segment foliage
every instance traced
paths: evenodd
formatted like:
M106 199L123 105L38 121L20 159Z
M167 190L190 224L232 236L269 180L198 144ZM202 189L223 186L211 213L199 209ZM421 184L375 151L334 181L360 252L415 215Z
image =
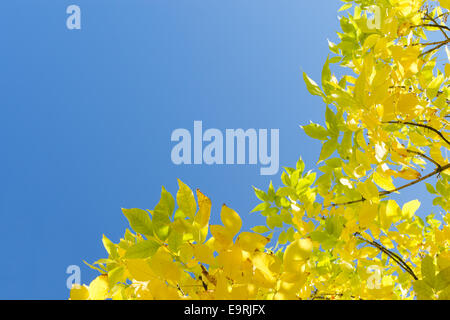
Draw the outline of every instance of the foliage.
M103 242L109 257L95 262L102 274L88 286L75 286L71 292L71 299L398 299L450 299L450 185L450 166L447 155L450 144L449 126L450 64L438 59L450 41L446 22L450 7L450 1L398 0L345 0L338 43L328 42L331 53L323 68L320 86L304 73L305 84L310 93L321 97L326 105L324 126L313 123L302 126L307 135L322 142L318 172L306 171L301 158L294 168L286 168L281 177L283 186L276 190L271 183L268 192L254 188L261 202L254 210L266 217L267 225L254 227L252 232L241 232L241 219L236 212L224 205L220 214L223 225L209 225L211 201L197 189L197 201L189 187L180 181L176 201L163 187L160 201L152 211L134 209L122 210L134 232L128 230L117 245L104 237ZM400 205L392 196L418 183L426 183L427 191L434 196L433 204L439 212L423 219L416 214L421 202L414 200ZM379 28L373 28L369 11L371 5L377 5L381 15ZM330 69L334 65L342 76L337 76ZM431 178L437 179L435 185L430 184Z

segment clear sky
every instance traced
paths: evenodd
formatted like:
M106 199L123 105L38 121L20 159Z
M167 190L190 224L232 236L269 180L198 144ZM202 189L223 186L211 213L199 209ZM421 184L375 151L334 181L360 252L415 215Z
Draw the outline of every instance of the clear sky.
M92 262L106 255L101 242L103 233L116 243L128 225L121 208L153 208L158 201L162 184L175 195L178 177L193 188L199 188L213 200L213 222L219 223L219 208L224 202L242 215L246 229L263 221L260 216L248 213L258 202L250 185L266 189L271 179L279 187L281 170L275 176L260 176L259 166L175 166L171 160L171 132L179 127L193 131L194 120L201 120L205 129L280 129L280 166L294 166L300 154L307 164L307 169L314 169L321 143L308 138L298 127L311 121L323 123L324 105L319 98L310 96L302 82L302 70L317 80L328 53L327 38L334 40L338 29L337 9L343 4L336 0L308 1L292 0L23 0L0 2L0 138L1 148L0 169L0 214L2 230L2 253L0 259L0 299L68 299L66 267L79 264L82 271L82 283L88 283L96 276L81 260ZM66 8L72 4L80 5L82 15L82 30L66 29ZM413 190L420 198L424 188L418 187Z

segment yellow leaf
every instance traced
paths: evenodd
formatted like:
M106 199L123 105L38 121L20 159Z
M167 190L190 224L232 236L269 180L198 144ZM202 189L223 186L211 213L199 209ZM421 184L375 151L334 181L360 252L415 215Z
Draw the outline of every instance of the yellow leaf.
M416 109L419 104L419 100L415 94L413 93L409 93L407 94L403 94L401 95L397 104L397 111L401 114L408 115L412 115Z
M359 221L360 225L364 228L368 227L371 222L376 218L378 211L378 206L369 202L364 202L361 206L359 210Z
M241 265L243 254L242 250L238 246L234 245L231 249L220 253L217 259L218 260L218 264L222 266L224 274L228 277L232 278L236 278L240 276L242 271L241 270Z
M177 289L173 287L169 287L166 282L156 279L154 280L149 282L148 284L148 288L150 292L151 296L152 299L159 300L175 300L180 298L179 294Z
M210 265L214 263L214 252L206 245L198 243L194 245L194 255L196 259L200 262Z
M216 225L211 225L210 228L211 233L216 242L220 244L221 246L226 247L232 244L233 242L233 235L230 234L224 226Z
M83 286L78 284L74 284L70 292L70 300L87 300L89 297L89 291L87 287L83 285Z
M274 298L276 300L292 300L297 298L297 294L304 285L307 279L307 274L303 272L299 273L290 273L284 272L279 281L277 293Z
M450 77L450 64L447 63L445 66L445 74L447 78Z
M440 271L450 267L450 251L448 251L440 254L437 259L437 263Z
M198 201L199 209L195 217L195 221L199 224L200 228L202 228L208 224L210 218L211 204L211 200L206 196L198 190L197 191L197 197Z
M156 277L154 273L151 269L147 261L143 259L128 259L130 260L126 260L126 265L129 272L133 278L134 280L141 281L148 281Z
M221 218L222 222L227 230L232 236L234 236L238 233L242 226L242 221L238 214L233 210L229 208L224 204L222 207L221 214Z
M442 7L448 10L450 10L450 0L440 0L440 3Z
M90 283L88 291L89 291L89 299L92 300L104 300L107 298L108 294L109 287L107 279L107 275L100 275Z
M408 180L413 180L417 179L421 177L421 174L417 171L413 169L409 168L406 168L397 173L396 174L397 177L402 178Z
M271 268L275 263L275 257L266 253L261 252L254 255L252 259L253 264L256 269L254 275L254 282L259 286L270 288L275 284L276 280L276 276L275 272Z
M401 212L400 208L395 200L388 200L386 208L386 216L389 217L393 217L400 216Z
M403 205L402 209L402 213L403 217L407 217L407 218L411 219L420 206L420 201L416 200L413 200Z
M373 180L378 186L387 191L390 191L395 189L395 187L390 176L387 176L383 174L376 172L373 175Z
M313 249L313 244L311 240L307 238L308 239L300 239L293 242L287 247L283 257L284 266L286 271L294 272L298 272L304 263L310 256Z
M366 200L372 200L374 201L379 199L379 193L378 189L375 184L372 181L368 180L364 181L366 182L359 182L357 186L357 189Z
M368 36L364 42L363 49L365 51L369 50L371 48L379 41L380 37L381 36L377 34L373 34L369 36Z
M197 209L197 205L192 191L189 187L180 180L178 178L179 189L176 196L176 199L179 207L187 217L194 217L195 214Z
M386 144L383 142L379 143L378 142L375 146L375 156L378 162L380 162L384 159L388 152L387 147L386 149Z
M170 253L166 251L165 247L161 247L150 260L149 264L151 268L157 276L166 281L171 281L176 284L179 280L181 275L180 265L174 261L174 259Z
M270 241L270 239L261 235L256 233L244 232L239 235L237 242L242 249L246 251L251 253L258 249L263 249L268 242Z
M430 155L432 159L433 159L442 165L443 165L447 162L442 155L441 148L442 147L438 144L433 144L430 148Z

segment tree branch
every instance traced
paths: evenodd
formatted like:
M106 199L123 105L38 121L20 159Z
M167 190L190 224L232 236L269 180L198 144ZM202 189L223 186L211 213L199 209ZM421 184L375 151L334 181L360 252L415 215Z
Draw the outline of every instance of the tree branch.
M425 128L430 130L434 132L440 136L442 140L444 140L450 147L450 141L444 137L444 135L438 130L428 125L418 123L401 121L387 121L389 122L384 122L382 123L399 124L409 125L413 126Z
M411 28L420 27L432 27L439 28L442 32L446 38L447 39L449 39L448 35L442 30L444 29L450 31L450 28L446 26L438 24L424 24L420 25L415 25L411 26Z
M408 187L416 184L437 174L439 174L444 171L450 168L450 162L448 165L442 166L439 165L434 171L428 174L409 183L389 191L383 191L379 192L379 196L386 196L393 193L401 190ZM366 200L363 196L360 200L355 200L343 203L333 204L328 205L328 207L333 207L347 205L366 201Z
M443 26L439 24L438 23L427 11L424 16L435 24L432 24L427 26L438 27L439 29L443 34L448 41L449 38L444 30L450 30L447 26Z
M440 48L450 42L450 39L448 39L443 41L437 42L425 43L421 43L421 45L436 45L436 46L426 51L422 52L419 56L420 57L424 56L429 53L439 49Z
M399 265L402 269L410 274L414 279L414 280L418 280L417 276L415 274L411 268L408 265L400 256L393 252L387 249L379 243L365 239L360 233L356 232L354 235L356 238L378 249L383 253L387 255Z
M407 148L407 152L415 154L420 156L426 159L434 164L438 168L442 166L436 161L430 157L423 153L408 149Z

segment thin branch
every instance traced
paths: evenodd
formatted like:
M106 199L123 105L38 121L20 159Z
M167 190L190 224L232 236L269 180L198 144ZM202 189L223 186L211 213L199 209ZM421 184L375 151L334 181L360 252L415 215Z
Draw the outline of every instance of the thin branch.
M409 183L397 188L393 190L388 191L384 191L380 192L380 196L385 196L390 194L401 190L408 187L416 184L435 175L440 173L445 170L450 168L450 163L442 167L440 166L430 173L425 176L424 176Z
M354 234L358 239L374 247L375 247L387 255L399 265L403 270L407 272L416 280L418 280L417 276L415 274L411 268L408 265L400 256L393 252L387 249L379 243L365 239L362 235L358 232Z
M420 57L427 55L429 53L439 49L440 48L450 42L450 39L447 39L447 40L439 42L423 43L420 44L423 45L436 45L436 46L426 51L422 52L419 56Z
M414 44L417 45L429 46L436 45L444 45L448 43L450 41L448 40L443 40L441 41L429 42L421 43Z
M411 28L418 27L433 27L438 28L442 31L446 38L447 39L449 39L448 35L441 29L444 29L450 31L450 28L446 26L437 24L424 24L420 25L415 25L411 26Z
M312 297L311 300L321 299L326 300L330 300L329 296L333 296L342 297L345 295L342 293L320 293L320 294L316 292ZM350 298L355 299L364 300L358 297L356 297L352 295L351 294Z
M424 14L426 15L425 16L435 24L430 26L432 26L440 28L440 30L448 41L449 38L448 35L446 33L443 29L450 30L447 26L443 26L439 24L438 23L431 15L430 16L428 12Z
M423 153L416 151L408 149L407 148L407 152L415 154L420 156L426 159L434 164L438 168L442 166L436 161L430 157Z
M438 130L428 125L411 122L397 121L387 121L389 122L384 122L382 123L400 124L408 125L425 128L430 130L434 132L440 136L448 145L450 145L450 141L444 137L444 135Z
M450 162L448 165L442 166L437 167L434 171L428 174L409 183L389 191L383 191L379 192L379 196L386 196L393 193L416 184L431 177L444 171L450 168ZM366 201L367 200L363 197L360 199L342 203L332 204L328 205L328 207L332 207L343 206L352 204Z
M366 201L367 200L363 197L361 197L361 199L350 201L342 203L333 203L327 206L327 207L331 207L344 206L353 204Z

